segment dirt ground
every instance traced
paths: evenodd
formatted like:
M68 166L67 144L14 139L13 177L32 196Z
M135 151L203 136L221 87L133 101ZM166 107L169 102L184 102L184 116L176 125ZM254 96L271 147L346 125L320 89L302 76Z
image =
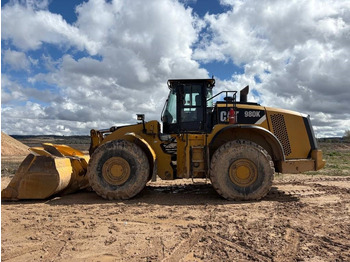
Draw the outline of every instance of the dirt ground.
M346 176L276 175L272 190L263 200L255 202L230 202L220 198L209 183L202 180L193 185L191 180L163 182L159 181L150 183L142 193L135 198L127 201L107 201L99 197L93 192L86 191L42 201L1 202L1 261L8 261L350 261L350 177ZM10 177L2 177L2 189L9 181Z

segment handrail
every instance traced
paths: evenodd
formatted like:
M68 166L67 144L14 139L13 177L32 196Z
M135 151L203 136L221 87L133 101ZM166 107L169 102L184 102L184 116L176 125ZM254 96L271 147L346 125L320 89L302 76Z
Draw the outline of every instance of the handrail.
M236 110L236 97L237 91L221 91L221 92L217 94L206 100L206 101L208 105L208 101L209 101L223 93L225 93L225 97L224 99L226 102L226 115L228 120L229 109L230 110L228 107L229 102L233 104L233 109ZM232 93L232 101L229 101L230 96L227 94ZM237 122L237 114L235 114L235 122Z
M228 97L228 93L233 93L232 98L233 96L233 100L236 101L236 97L237 91L222 91L217 94L206 100L207 102L214 98L223 93L226 93L226 97Z

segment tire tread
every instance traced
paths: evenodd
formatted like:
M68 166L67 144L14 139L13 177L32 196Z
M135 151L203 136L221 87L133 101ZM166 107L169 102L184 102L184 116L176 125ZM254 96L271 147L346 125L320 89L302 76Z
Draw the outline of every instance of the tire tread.
M272 186L274 170L274 165L271 157L265 149L259 145L253 142L245 140L234 140L226 143L217 149L214 154L211 161L210 172L210 177L212 184L214 188L220 195L226 199L231 200L239 200L237 201L246 200L259 200L265 196L266 196ZM230 149L233 147L237 150L249 151L253 153L259 152L265 157L267 165L269 170L266 175L268 176L267 179L264 179L260 189L254 192L244 196L238 193L228 192L224 187L220 186L220 175L217 173L220 172L220 167L216 165L218 165L219 159L223 158L229 149Z

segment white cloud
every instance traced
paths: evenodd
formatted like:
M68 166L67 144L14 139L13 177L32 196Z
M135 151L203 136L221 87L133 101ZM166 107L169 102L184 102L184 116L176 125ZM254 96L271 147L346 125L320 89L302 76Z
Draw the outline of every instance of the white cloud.
M73 46L79 50L83 50L85 49L92 54L96 54L96 50L98 49L98 43L89 40L86 35L81 34L78 28L68 24L62 17L61 15L51 13L46 10L36 10L30 5L25 6L17 3L12 3L5 5L2 9L2 17L1 21L2 25L2 40L11 39L15 46L23 50L36 50L42 47L43 42L58 45Z
M44 89L42 90L28 86L24 86L21 84L11 80L6 74L2 74L2 78L1 99L2 105L9 105L12 107L17 104L24 102L31 101L29 100L34 100L38 101L42 103L49 103L53 102L60 103L64 100L60 96L55 90Z
M8 49L3 52L3 58L2 60L5 66L9 66L14 70L29 70L31 62L27 57L25 53Z

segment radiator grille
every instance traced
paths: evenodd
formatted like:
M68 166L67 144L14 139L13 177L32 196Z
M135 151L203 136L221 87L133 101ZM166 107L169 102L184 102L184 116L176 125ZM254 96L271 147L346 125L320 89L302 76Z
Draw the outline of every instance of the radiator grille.
M274 134L275 134L280 141L283 147L285 155L288 155L292 153L287 130L284 117L282 114L273 114L275 115L271 115L271 120Z

